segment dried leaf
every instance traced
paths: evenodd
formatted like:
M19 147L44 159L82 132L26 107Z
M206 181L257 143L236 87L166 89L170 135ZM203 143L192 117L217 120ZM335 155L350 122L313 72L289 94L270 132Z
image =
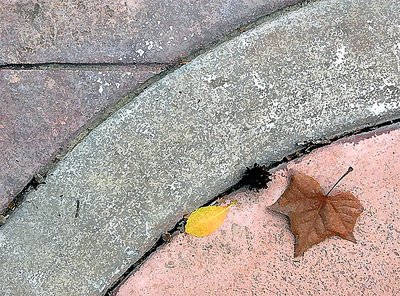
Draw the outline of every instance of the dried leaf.
M209 235L218 229L222 224L226 217L231 206L232 206L238 202L236 200L230 204L225 206L209 206L200 208L190 214L186 223L185 232L191 235L198 237L204 237Z
M353 242L356 242L353 234L353 230L357 219L363 210L361 203L354 195L349 192L343 192L336 195L327 197L317 181L311 177L304 174L296 174L292 176L289 185L281 197L269 208L274 211L287 215L290 219L291 229L296 238L295 253L295 257L303 255L306 250L332 236L336 235Z

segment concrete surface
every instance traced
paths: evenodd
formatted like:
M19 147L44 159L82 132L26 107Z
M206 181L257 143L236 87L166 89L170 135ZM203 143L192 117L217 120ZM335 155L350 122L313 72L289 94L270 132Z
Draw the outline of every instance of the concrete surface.
M88 0L84 1L74 0L61 1L41 0L0 0L0 64L58 62L81 63L169 63L186 56L194 50L207 46L233 30L275 10L300 1L298 0L190 0L114 0L104 1Z
M39 170L50 162L53 156L63 150L73 135L86 126L90 121L136 86L162 70L161 66L138 66L116 68L115 69L91 70L78 69L62 70L38 70L26 71L0 70L0 205L0 215L7 205L24 187Z
M0 230L0 268L7 271L0 282L0 289L6 295L93 295L103 291L149 248L163 231L172 227L184 214L193 210L237 181L245 167L255 162L267 162L278 159L293 151L297 142L328 136L399 117L399 64L397 46L400 35L398 28L398 1L336 1L315 2L274 19L205 54L154 84L89 134L59 165L46 180L46 184L29 194L26 201ZM75 219L77 199L81 202L79 216Z
M350 138L317 150L303 158L294 161L274 172L269 188L258 193L242 192L227 197L228 200L238 200L238 205L231 208L228 218L215 234L201 239L182 234L174 238L150 257L140 268L120 289L118 296L139 296L168 295L181 296L235 295L239 296L258 295L400 295L400 201L398 194L400 190L400 166L400 132L398 124L397 129L392 131L387 130L376 137L375 133ZM327 192L348 167L352 166L355 170L342 181L335 191L350 191L360 199L365 209L359 218L354 231L358 243L354 244L336 237L328 239L306 251L303 257L293 258L294 248L294 238L289 229L288 220L283 216L268 210L267 207L275 202L283 192L288 183L290 171L302 172L315 177Z

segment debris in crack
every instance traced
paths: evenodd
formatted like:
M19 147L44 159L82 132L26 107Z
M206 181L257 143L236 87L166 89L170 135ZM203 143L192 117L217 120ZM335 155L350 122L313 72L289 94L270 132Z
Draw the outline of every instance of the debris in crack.
M170 241L173 237L182 232L179 227L182 227L182 223L185 223L184 219L181 219L171 230L164 232L149 250L137 261L130 266L104 293L104 296L114 296L117 292L117 288L121 286L128 277L128 276L145 262L149 256L158 250L162 246L166 243Z
M80 205L80 201L78 198L76 201L76 205L75 218L78 218L79 217Z
M7 209L11 211L13 211L17 206L17 205L13 199L12 201L10 201L7 205Z
M38 186L42 184L45 184L45 177L47 176L43 175L39 174L41 173L37 173L37 175L36 173L31 181L31 186L35 189L37 189Z
M253 167L249 168L247 168L245 173L241 180L238 182L243 186L248 186L250 190L254 190L258 192L260 189L264 189L267 188L267 185L270 180L271 182L271 174L269 171L269 167L265 165L260 165L256 163L255 163Z
M315 140L302 142L295 144L303 149L301 150L302 154L307 154L313 150L315 149L329 144L332 143L332 140L324 138L324 139Z
M0 225L2 225L6 223L6 217L4 215L0 215Z
M172 237L171 233L167 232L166 232L162 234L162 240L165 242L170 242L172 238Z
M22 204L26 197L27 193L38 188L38 186L45 183L46 174L42 174L38 173L33 176L33 178L27 184L24 188L13 200L8 203L6 208L1 213L0 226L4 225L11 214Z
M188 217L188 215L185 215L176 225L175 229L181 233L184 233L187 219Z

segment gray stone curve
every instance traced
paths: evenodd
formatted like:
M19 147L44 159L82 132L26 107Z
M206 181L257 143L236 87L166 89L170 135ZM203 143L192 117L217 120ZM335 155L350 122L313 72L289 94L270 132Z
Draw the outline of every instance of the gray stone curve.
M400 114L400 44L399 19L400 3L395 0L363 1L331 0L317 2L268 21L256 28L212 50L154 84L94 130L72 151L65 157L47 179L47 183L28 195L26 201L0 230L0 267L4 271L0 281L0 289L4 295L97 295L102 292L148 249L164 231L170 229L184 214L193 210L237 181L245 167L255 162L267 163L279 159L295 149L298 142L335 135L364 126L398 118ZM80 216L75 218L76 200L80 201Z

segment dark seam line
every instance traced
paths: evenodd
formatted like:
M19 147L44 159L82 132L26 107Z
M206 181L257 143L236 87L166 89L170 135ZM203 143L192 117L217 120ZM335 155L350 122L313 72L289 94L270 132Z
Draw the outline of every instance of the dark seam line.
M145 66L149 67L153 66L164 67L171 63L152 62L146 63L86 63L52 62L46 62L44 63L30 63L12 64L8 64L0 65L0 70L50 70L87 69L98 69L111 68L118 69L130 67L138 67Z

